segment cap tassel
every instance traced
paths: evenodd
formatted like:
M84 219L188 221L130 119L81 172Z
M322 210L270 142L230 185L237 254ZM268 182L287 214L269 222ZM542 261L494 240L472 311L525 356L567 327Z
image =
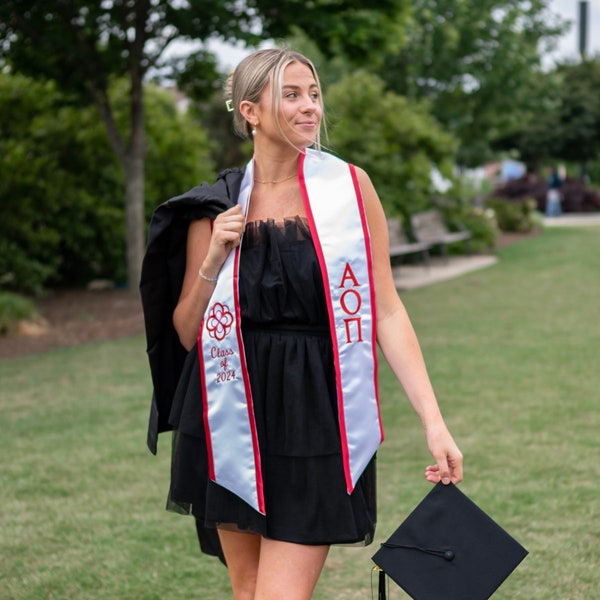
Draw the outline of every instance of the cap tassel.
M385 583L386 583L385 576L385 572L382 570L380 570L379 575L378 598L378 600L386 600L387 597Z
M377 600L387 600L386 583L386 576L384 571L379 567L375 565L372 570L373 571L378 572L378 593ZM371 579L371 592L373 595L373 583Z

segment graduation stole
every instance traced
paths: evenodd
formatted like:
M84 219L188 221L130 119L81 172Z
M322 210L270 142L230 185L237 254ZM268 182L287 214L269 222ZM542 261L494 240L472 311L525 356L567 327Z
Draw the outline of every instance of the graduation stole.
M299 158L298 174L311 234L320 265L326 294L335 367L339 422L344 471L348 493L352 492L358 479L383 440L378 398L374 289L370 240L362 198L354 167L326 153L307 149ZM240 252L239 246L225 261L199 330L198 349L204 405L203 411L210 479L237 495L262 514L266 514L260 455L249 378L245 361L238 293L238 275ZM253 182L253 160L246 167L238 199L246 215Z

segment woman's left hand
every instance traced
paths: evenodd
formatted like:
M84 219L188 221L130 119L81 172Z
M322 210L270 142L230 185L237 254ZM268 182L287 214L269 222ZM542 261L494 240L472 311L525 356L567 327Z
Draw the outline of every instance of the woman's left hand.
M463 456L446 427L442 425L428 430L426 434L429 449L437 464L426 467L425 474L426 479L434 484L440 481L446 485L450 483L458 484L463 478Z

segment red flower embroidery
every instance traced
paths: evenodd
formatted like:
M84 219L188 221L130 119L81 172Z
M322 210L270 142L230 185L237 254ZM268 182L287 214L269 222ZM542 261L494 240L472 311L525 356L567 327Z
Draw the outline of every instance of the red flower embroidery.
M234 322L234 318L232 313L227 305L224 305L219 302L216 302L211 308L205 324L210 336L220 341L224 339L229 333Z

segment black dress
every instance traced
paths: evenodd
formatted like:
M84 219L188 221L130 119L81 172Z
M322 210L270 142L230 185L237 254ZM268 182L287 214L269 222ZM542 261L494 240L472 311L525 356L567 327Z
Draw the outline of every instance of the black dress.
M373 538L376 518L375 459L371 461L350 496L346 491L338 426L333 355L321 272L306 220L296 216L279 223L264 221L247 223L240 260L240 302L243 338L254 403L265 490L266 516L261 515L231 492L208 480L197 352L195 347L188 355L174 400L170 421L175 430L169 508L194 514L201 528L225 527L255 532L273 539L306 544L369 544Z

